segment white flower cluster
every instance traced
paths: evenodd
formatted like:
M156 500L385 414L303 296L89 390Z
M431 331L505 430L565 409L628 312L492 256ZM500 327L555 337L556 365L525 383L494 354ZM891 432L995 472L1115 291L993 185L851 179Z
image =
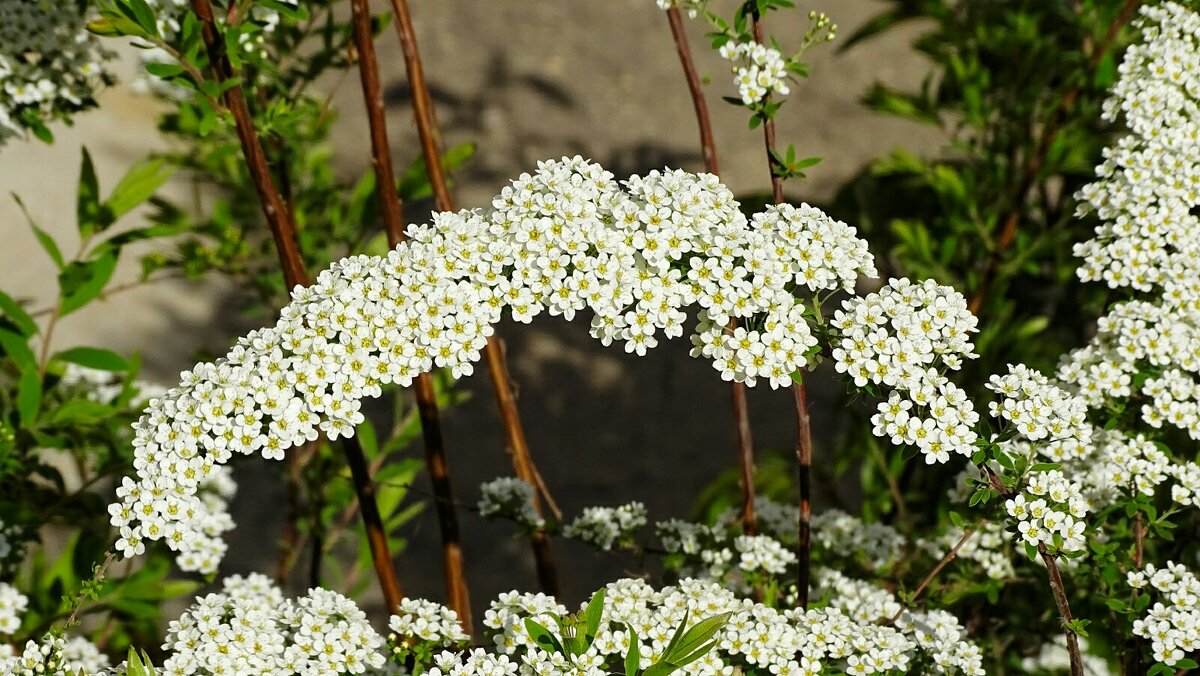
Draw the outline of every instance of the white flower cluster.
M58 384L59 387L80 388L86 391L88 399L102 404L111 404L118 398L124 388L119 375L112 372L72 364L68 364ZM140 380L134 380L133 385L138 394L131 400L130 405L143 404L166 393L166 388L156 384Z
M449 647L469 641L470 637L464 632L456 612L432 601L405 598L389 618L389 628L392 632L388 641L395 647L409 640L414 640L440 647Z
M58 118L70 119L71 114L93 105L95 89L113 81L104 64L114 55L100 46L98 39L84 29L88 16L81 3L46 0L0 0L0 146L13 137L24 134L27 128Z
M523 480L513 477L501 477L480 485L480 499L477 505L481 516L488 518L503 518L512 520L527 528L538 529L545 525L544 519L540 517L534 505L534 488Z
M1087 405L1083 399L1072 395L1050 382L1046 376L1022 364L1010 365L1008 375L991 375L986 387L1000 395L1000 400L989 403L989 412L995 417L1002 418L1013 424L1020 436L1031 442L1072 440L1086 444L1090 439L1093 429L1086 421Z
M514 676L518 673L519 665L511 661L507 655L489 653L481 648L475 648L464 655L450 652L443 652L435 657L436 666L428 672L430 676Z
M704 8L707 0L656 0L658 7L663 10L668 10L674 8L678 8L686 13L688 17L693 19L697 17Z
M880 523L865 523L859 518L837 509L831 509L812 516L810 523L814 542L829 553L837 555L862 555L869 567L876 569L884 568L900 560L904 553L906 539L893 527Z
M760 570L768 574L781 575L785 573L788 566L797 561L796 554L785 547L777 540L771 537L763 535L742 535L734 538L734 548L739 554L738 568L746 573L754 573Z
M1200 580L1182 564L1167 562L1165 567L1161 568L1148 564L1143 571L1133 571L1128 574L1128 584L1135 589L1142 589L1148 584L1163 595L1163 601L1156 602L1148 611L1144 619L1134 620L1133 634L1151 641L1154 659L1171 667L1189 655L1195 655L1200 649Z
M827 601L829 607L858 625L874 631L872 639L880 643L858 660L849 659L846 674L869 674L895 669L905 670L910 655L918 646L932 659L935 673L982 674L982 652L968 640L966 632L952 615L943 611L903 611L895 625L902 633L891 634L882 632L875 622L888 622L903 608L893 595L869 583L851 578L831 569L819 569L816 575L816 588L819 597ZM861 650L866 644L861 644L854 649Z
M950 451L971 457L977 437L973 428L979 417L967 395L944 375L944 369L960 369L963 358L974 357L970 334L976 330L977 319L969 312L965 298L955 290L929 279L919 284L906 279L891 279L879 292L845 300L830 324L841 333L834 340L833 356L836 370L852 378L856 386L880 385L891 389L888 401L878 404L878 413L872 417L873 433L900 445L915 444L929 464L948 462Z
M567 609L540 595L510 593L491 605L484 624L495 631L493 642L500 654L513 658L508 662L473 651L468 657L480 670L456 671L450 653L436 660L443 674L574 674L599 675L619 670L632 640L637 640L643 670L659 659L686 615L689 626L705 618L729 612L730 618L716 634L714 648L696 662L681 669L680 674L770 673L788 676L821 674L827 670L855 674L868 674L907 669L919 653L933 655L937 673L981 673L978 648L965 641L965 634L951 618L915 612L908 622L914 627L904 631L882 625L901 607L889 593L865 585L862 594L879 594L892 600L887 603L875 603L870 612L850 613L835 604L817 609L781 611L740 597L715 582L687 579L658 591L639 579L625 579L606 585L604 614L598 634L589 651L570 662L542 651L528 635L523 619L531 617L554 632L557 626L549 614L564 616ZM846 588L854 585L847 577L836 581ZM865 607L856 602L856 611Z
M384 642L367 621L366 615L349 599L333 591L315 588L297 600L284 599L282 593L268 577L252 573L248 577L232 576L225 579L222 592L199 597L191 607L169 625L164 650L172 651L160 671L168 676L259 673L267 675L288 676L299 674L359 674L384 665L385 659L380 650Z
M1044 544L1057 551L1070 552L1084 551L1085 547L1086 518L1091 508L1083 495L1081 485L1070 480L1059 470L1031 473L1022 492L1005 502L1006 512L1016 521L1018 532L1026 543L1035 546Z
M1015 572L1013 564L1009 537L1002 523L987 522L975 528L976 532L961 545L956 556L957 560L973 561L981 567L985 575L994 580L1001 580L1012 576ZM960 541L965 531L958 527L953 527L939 537L920 542L919 546L929 552L931 556L939 559Z
M1193 461L1172 465L1168 470L1178 483L1172 486L1172 501L1184 506L1200 507L1200 465Z
M1093 507L1111 502L1122 495L1130 496L1140 494L1152 497L1158 486L1168 480L1173 470L1169 457L1151 440L1140 434L1131 437L1117 430L1097 430L1094 436L1094 451L1084 460L1069 465L1075 470L1074 475L1080 477L1089 501Z
M598 506L587 507L577 518L563 528L562 535L592 545L606 551L611 550L613 546L631 542L635 533L647 523L647 511L643 503L635 501L615 508Z
M697 556L704 550L711 547L712 543L725 536L724 528L686 521L677 518L655 523L656 534L664 550L671 554L681 554L692 557Z
M22 594L14 587L6 583L0 582L0 635L13 635L19 630L21 623L21 617L28 605L28 598Z
M1157 427L1165 423L1188 431L1193 439L1200 439L1200 390L1195 379L1200 370L1200 355L1195 348L1200 337L1200 240L1194 235L1200 225L1195 211L1200 202L1200 117L1194 111L1200 84L1192 75L1200 64L1200 16L1179 3L1167 2L1142 8L1142 43L1129 46L1119 70L1119 78L1105 106L1105 119L1123 117L1131 132L1106 151L1104 162L1097 169L1098 180L1079 191L1080 214L1093 210L1101 220L1094 239L1076 245L1074 252L1084 260L1077 273L1084 281L1103 281L1111 288L1138 292L1140 296L1117 305L1099 322L1099 332L1090 344L1066 357L1059 371L1059 378L1074 385L1094 408L1132 395L1136 375L1152 370L1158 373L1141 384L1141 392L1152 400L1140 410L1146 422Z
M245 335L225 357L183 373L180 386L153 400L135 427L135 466L139 479L123 484L111 521L121 534L116 548L125 556L138 555L150 540L165 540L174 551L189 552L198 540L195 520L203 507L195 492L205 478L237 453L281 459L287 449L322 436L347 436L362 419L361 398L378 396L384 383L409 384L416 375L443 366L456 376L469 375L496 323L507 310L515 320L528 322L544 310L569 319L585 307L593 312L592 335L606 344L623 340L627 351L641 354L658 343L654 333L682 336L685 306L698 305L702 334L692 342L729 378L753 384L756 377L768 377L772 386L786 386L814 343L794 288L834 290L851 284L853 274L873 271L866 250L850 229L809 207L781 206L748 223L730 192L713 176L670 171L629 178L622 189L602 167L577 158L541 163L535 175L523 174L493 200L493 210L437 214L430 225L409 226L409 239L383 258L360 256L344 259L319 275L314 285L296 290L275 326ZM756 328L727 329L734 318Z
M77 673L66 660L65 653L67 643L66 639L48 634L40 642L32 640L27 641L20 654L16 654L12 646L0 643L0 672L8 676L41 676Z
M740 96L744 104L753 105L773 94L783 96L789 95L787 62L784 56L776 49L754 42L741 43L729 41L718 50L722 58L734 62L733 72Z

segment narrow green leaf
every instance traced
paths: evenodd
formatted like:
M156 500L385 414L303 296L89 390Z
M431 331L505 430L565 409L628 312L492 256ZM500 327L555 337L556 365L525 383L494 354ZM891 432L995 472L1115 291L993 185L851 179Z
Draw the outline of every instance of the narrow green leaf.
M33 351L29 346L26 337L4 329L0 329L0 346L22 372L29 371L37 371L37 361Z
M597 634L603 617L605 597L604 589L602 588L594 594L587 607L584 614L585 632L586 647L590 647L592 642Z
M22 428L32 428L37 419L40 408L42 393L42 387L41 376L36 368L23 371L18 385L17 406L18 414Z
M536 644L542 647L543 649L565 655L567 654L559 640L545 627L531 618L525 618L524 623L527 631Z
M38 226L35 221L18 195L11 193L12 196L25 216L28 224L33 231L39 243L60 270L65 266L65 260L59 248L53 238L45 231Z
M76 212L77 224L81 237L85 239L97 231L102 229L112 222L104 223L99 194L99 186L93 162L89 152L85 146L82 150L82 156L77 194L77 208Z
M60 308L60 316L64 316L82 307L100 295L114 272L117 260L116 253L106 252L95 259L84 262L76 262L66 267L59 277L60 288L63 296Z
M107 371L122 372L129 370L129 363L117 353L106 349L90 347L77 347L60 352L55 355L54 359L73 363L90 368Z
M37 325L33 318L10 296L4 292L0 290L0 313L7 317L12 322L25 338L27 338L37 333L38 329Z
M636 676L640 666L640 653L639 640L635 631L629 626L628 633L630 646L624 660L625 672L625 676Z
M105 202L114 218L118 218L148 200L174 173L176 167L161 159L148 159L137 163L125 173Z

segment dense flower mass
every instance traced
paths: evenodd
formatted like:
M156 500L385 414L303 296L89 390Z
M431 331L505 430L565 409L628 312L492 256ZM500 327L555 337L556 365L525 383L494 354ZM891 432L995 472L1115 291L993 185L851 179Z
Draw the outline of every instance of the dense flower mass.
M416 640L442 647L450 647L468 642L470 638L463 630L456 612L431 601L416 599L404 599L389 619L389 640L394 650L409 640Z
M730 193L713 175L658 171L619 184L602 168L579 157L541 164L535 174L523 174L493 200L493 209L436 214L431 224L410 226L408 239L385 257L351 256L320 274L312 287L297 287L275 326L247 334L222 360L200 364L182 375L180 386L153 400L135 427L136 480L125 480L111 511L123 556L141 554L148 541L163 540L175 551L190 553L206 542L195 524L205 508L197 493L204 481L236 453L281 459L287 449L315 438L351 435L362 419L361 398L378 396L387 383L410 384L416 375L443 366L456 376L469 375L496 322L505 314L525 323L544 311L570 319L580 310L592 311L591 334L606 345L617 342L639 355L658 344L656 335L681 336L688 306L696 306L699 326L694 353L709 357L726 378L753 384L761 376L774 387L789 385L791 373L807 365L806 352L814 343L797 290L828 292L852 286L856 275L875 273L869 253L853 229L805 205L776 207L748 222Z
M281 591L265 576L252 573L249 577L233 576L225 579L222 591L201 597L178 619L170 623L164 648L172 653L163 664L162 672L168 676L190 674L206 675L245 673L284 676L299 674L358 674L382 667L386 661L380 650L385 642L367 622L366 615L349 599L333 591L315 588L296 600L284 599Z
M892 279L878 292L845 300L830 324L838 331L832 352L837 371L848 375L858 387L882 386L890 390L887 401L878 404L878 412L872 419L874 435L889 438L896 444L913 444L924 454L927 464L947 462L950 452L971 456L977 436L973 429L979 418L965 392L946 378L943 371L960 369L963 358L974 357L970 336L978 324L961 294L930 279L918 284L906 279Z
M1005 508L1010 517L1015 521L1019 535L1024 542L1033 546L1046 545L1057 551L1076 552L1085 550L1086 517L1091 510L1079 484L1068 479L1060 470L1032 473L1024 490L1006 501Z
M20 628L22 615L28 606L28 598L11 585L4 583L0 583L0 635L12 635Z
M1021 437L1032 442L1073 440L1079 443L1088 443L1093 429L1086 422L1087 405L1083 400L1068 393L1050 382L1046 376L1023 365L1009 365L1009 373L1003 376L993 375L986 386L1001 397L990 404L989 409L993 416L1006 420L1014 426Z
M1094 238L1077 245L1074 253L1084 259L1078 274L1084 281L1103 281L1112 289L1127 289L1134 298L1116 305L1100 320L1098 333L1089 345L1070 354L1059 370L1059 378L1074 385L1094 408L1129 397L1138 388L1150 400L1141 407L1142 418L1153 427L1169 425L1188 431L1193 439L1200 439L1200 353L1196 349L1200 335L1200 241L1195 235L1200 223L1195 211L1200 202L1200 118L1194 110L1200 83L1193 75L1200 66L1200 16L1179 4L1170 2L1143 8L1141 24L1144 42L1128 48L1111 96L1105 103L1105 119L1123 118L1132 133L1120 139L1097 170L1098 179L1079 192L1081 213L1094 212L1101 222ZM1150 376L1137 385L1139 373Z
M703 618L729 613L729 618L716 635L713 649L680 672L686 674L720 674L755 669L774 674L819 674L824 669L859 675L910 668L919 660L928 660L934 673L981 673L979 649L966 640L964 630L946 613L906 613L896 629L885 624L901 607L891 595L870 585L831 573L821 576L821 589L832 604L812 610L780 610L743 598L714 582L684 578L677 585L656 590L640 579L623 579L605 586L605 610L596 640L585 653L570 660L545 652L529 635L524 619L531 618L555 632L552 615L564 616L568 609L541 595L512 593L502 596L489 610L484 624L493 631L493 641L499 655L473 652L465 656L479 670L460 670L457 656L445 655L438 662L442 673L599 674L619 670L632 641L638 641L641 668L647 668L662 656L670 639L686 617L689 626Z
M1133 633L1150 641L1155 660L1171 666L1188 656L1200 652L1200 580L1183 565L1168 561L1165 567L1157 567L1153 564L1148 564L1143 571L1133 571L1128 574L1128 584L1135 589L1143 589L1148 585L1162 596L1147 612L1145 617L1134 622Z
M0 147L9 139L56 119L70 119L72 114L93 105L96 88L113 81L104 64L113 56L84 28L88 18L83 3L42 0L0 0Z

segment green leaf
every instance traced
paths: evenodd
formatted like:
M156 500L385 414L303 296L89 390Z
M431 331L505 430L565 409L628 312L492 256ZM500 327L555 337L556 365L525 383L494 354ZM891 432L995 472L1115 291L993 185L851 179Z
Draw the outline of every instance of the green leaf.
M630 627L628 628L629 646L629 650L626 655L624 660L625 672L625 676L636 676L640 666L640 652L639 641L636 632Z
M597 634L602 620L604 609L604 589L601 589L594 594L587 607L584 613L585 638L585 649L591 646L594 639Z
M33 318L10 296L4 292L0 290L0 314L9 318L11 321L21 333L23 337L27 338L37 333L38 329L37 325Z
M60 270L64 267L65 263L62 253L53 238L45 231L38 226L28 211L20 198L14 193L11 194L25 216L28 224L33 231L38 241Z
M159 37L157 21L153 10L145 0L116 0L118 10L128 18L132 20L148 35L154 37Z
M146 72L155 77L162 79L170 79L186 73L186 69L181 64L166 62L147 62L143 65Z
M86 27L88 31L102 37L121 37L125 36L147 38L151 37L134 21L123 16L104 16L88 23Z
M22 372L38 370L36 358L25 337L4 329L0 329L0 346Z
M59 312L59 316L64 316L82 307L100 295L110 279L115 269L117 257L115 252L106 252L92 260L84 262L74 262L67 266L59 275L59 283L62 296Z
M82 151L82 156L77 195L77 227L83 240L87 238L97 231L112 223L110 218L106 223L99 195L99 186L93 162L89 152L85 146Z
M698 657L697 652L701 655L706 651L705 644L711 647L711 641L715 635L727 622L732 613L723 613L705 619L686 632L678 642L664 653L664 658L682 666Z
M40 408L42 393L42 380L38 370L34 368L22 372L18 387L17 404L17 409L22 428L31 428L37 419Z
M53 424L91 424L105 419L114 413L113 407L86 399L75 399L66 402L55 409L49 416L49 422Z
M124 215L150 198L174 173L176 167L161 159L147 159L136 164L123 176L105 202L114 219Z
M128 651L126 676L156 676L156 672L149 657L143 652L138 650L131 646Z
M54 358L58 360L74 363L85 367L107 371L122 372L129 370L129 363L117 353L106 349L90 347L77 347L57 353Z
M525 618L524 623L527 631L534 642L545 650L555 652L563 655L567 654L559 640L545 627L531 618Z

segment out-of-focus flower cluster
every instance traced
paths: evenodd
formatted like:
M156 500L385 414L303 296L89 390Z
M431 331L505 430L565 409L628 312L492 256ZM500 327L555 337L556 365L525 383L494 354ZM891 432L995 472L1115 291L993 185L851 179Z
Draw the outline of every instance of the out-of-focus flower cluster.
M536 510L534 503L535 489L528 483L516 477L500 477L480 485L480 498L477 506L481 516L488 518L503 518L511 520L527 528L536 529L543 527L545 523Z
M606 344L621 340L627 351L641 354L658 343L655 335L682 336L685 306L698 306L701 333L694 341L725 377L750 383L765 376L774 387L790 384L790 374L808 363L805 351L814 343L796 289L831 291L851 286L857 274L874 272L869 254L852 229L809 207L780 206L748 222L730 192L713 176L674 171L655 172L617 184L603 168L579 158L541 163L536 174L523 174L493 200L493 210L436 214L431 224L410 226L408 239L385 257L358 256L342 260L320 274L312 287L296 288L276 325L246 335L225 357L183 373L180 385L152 401L135 427L136 479L123 482L111 521L121 534L117 547L125 557L140 554L150 540L164 540L175 551L190 552L202 541L196 520L204 507L197 493L205 479L237 453L281 459L287 449L322 436L348 436L362 420L361 398L376 397L387 383L410 384L415 375L443 366L457 376L470 374L496 322L506 313L525 323L544 311L569 318L585 307L593 312L592 334ZM735 319L744 324L733 331L727 325Z
M689 18L696 18L704 8L707 0L656 0L656 3L661 10L668 10L674 8L678 8L686 13Z
M203 675L256 673L267 674L357 674L382 667L386 660L381 651L384 641L369 624L365 614L349 599L333 591L315 588L296 600L286 599L272 581L259 573L244 577L235 575L224 579L222 592L199 597L191 607L169 625L164 650L171 651L161 670L166 674L194 674Z
M45 0L0 0L0 146L10 139L53 120L70 118L75 113L94 105L96 89L113 81L105 65L114 55L100 46L98 39L84 29L89 16L82 3Z
M562 532L565 537L576 539L607 551L618 545L631 544L635 532L647 524L647 512L644 504L635 501L618 507L610 507L596 506L586 507L578 517L564 527Z
M1148 585L1160 594L1160 600L1148 609L1145 617L1134 622L1133 633L1150 641L1155 660L1171 667L1187 656L1200 652L1200 580L1182 564L1167 562L1164 568L1149 564L1141 571L1133 571L1128 574L1128 584L1135 589L1143 589Z

